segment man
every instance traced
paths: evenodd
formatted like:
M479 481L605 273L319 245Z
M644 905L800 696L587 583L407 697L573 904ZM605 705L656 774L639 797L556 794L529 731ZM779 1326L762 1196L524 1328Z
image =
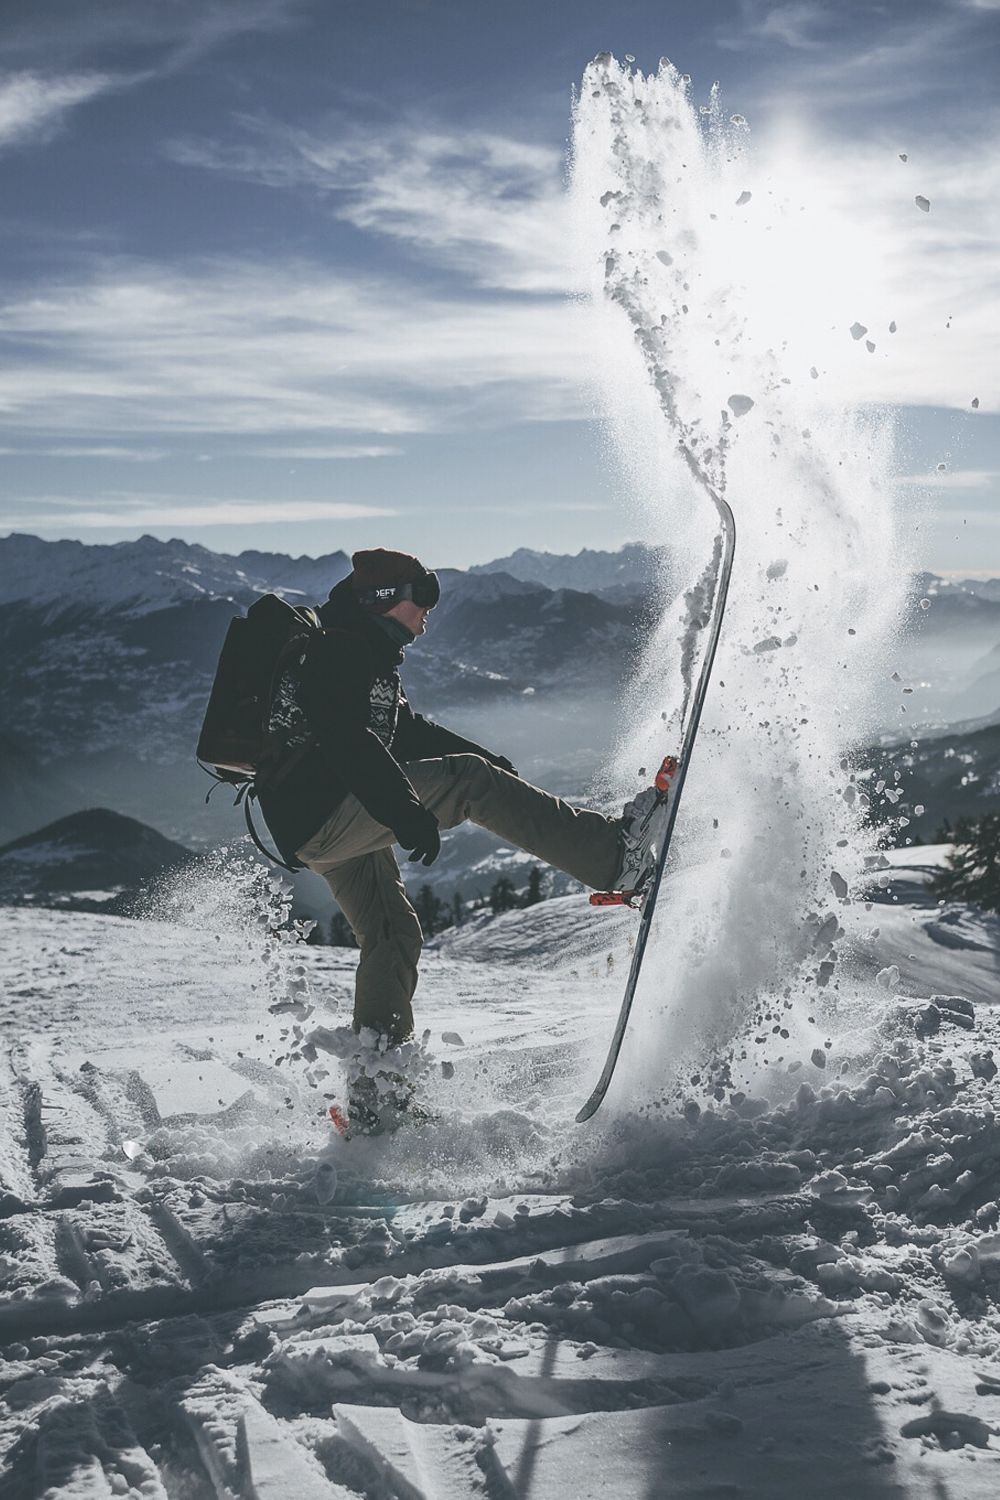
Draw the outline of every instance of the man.
M376 549L354 553L352 573L334 588L319 612L325 629L277 685L272 721L290 750L299 749L288 774L260 787L260 805L282 857L323 875L357 938L361 953L356 978L354 1029L371 1028L393 1048L413 1034L412 999L417 983L423 932L404 888L392 846L399 843L412 860L429 867L440 853L440 831L470 820L594 888L612 888L623 878L627 842L622 821L577 808L519 779L510 761L412 712L398 673L406 646L423 633L440 593L437 577L410 554Z

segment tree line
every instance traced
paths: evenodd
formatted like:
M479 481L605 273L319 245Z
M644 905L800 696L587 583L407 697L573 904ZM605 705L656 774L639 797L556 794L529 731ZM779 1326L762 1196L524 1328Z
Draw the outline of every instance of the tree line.
M470 901L456 889L449 900L442 898L431 884L423 883L411 899L425 937L431 938L450 928L461 927L470 917L488 909L494 916L510 910L527 908L547 898L548 892L542 868L536 864L530 867L526 886L519 890L508 876L502 875L495 879L488 892L479 891ZM336 946L357 947L357 942L349 923L341 911L335 910L324 934L322 923L314 929L311 941Z
M960 819L952 830L949 824L944 825L942 841L954 842L954 849L948 857L947 866L932 880L930 889L933 895L946 900L959 900L975 904L985 911L1000 913L1000 814L991 813L982 815L977 821Z

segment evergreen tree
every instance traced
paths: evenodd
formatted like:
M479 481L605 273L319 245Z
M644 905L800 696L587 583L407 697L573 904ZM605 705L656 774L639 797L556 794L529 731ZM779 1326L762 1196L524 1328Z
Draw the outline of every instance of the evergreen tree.
M460 893L456 890L453 895L451 912L452 922L454 926L459 927L463 925L465 918L465 908Z
M541 866L534 865L530 868L528 883L521 903L526 907L536 904L545 899L542 887L543 877Z
M939 898L968 901L987 911L1000 913L1000 813L984 814L977 822L961 819L955 827L955 847L948 859L948 867L940 872L931 883L931 893Z
M490 909L494 915L513 909L520 904L517 893L510 879L505 876L499 876L490 889L489 899Z
M425 937L433 937L445 927L447 919L447 907L437 896L431 886L425 883L418 890L413 904Z

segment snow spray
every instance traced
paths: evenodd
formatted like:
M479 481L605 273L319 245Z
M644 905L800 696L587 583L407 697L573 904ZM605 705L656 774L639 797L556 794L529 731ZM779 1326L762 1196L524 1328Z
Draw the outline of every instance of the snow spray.
M856 903L876 854L875 837L863 816L870 794L851 759L875 728L875 685L892 671L887 662L905 597L905 577L895 549L892 507L892 434L887 420L823 401L818 375L831 332L827 287L809 281L810 229L805 187L757 177L744 119L724 116L717 86L704 107L693 104L689 80L665 60L649 77L604 55L588 67L574 108L572 189L581 275L589 293L595 383L616 467L645 541L669 550L663 581L666 607L638 671L613 771L620 791L635 792L638 771L676 749L712 581L718 521L710 490L726 496L737 518L737 560L714 678L689 778L624 1067L631 1075L619 1098L659 1092L694 1060L715 1059L707 1080L720 1089L755 1082L816 1044L819 1009L846 1002L836 965L864 904Z
M292 885L276 872L267 871L241 846L221 848L159 881L145 898L142 915L213 933L226 952L227 976L233 995L289 1019L296 1041L311 1010L307 967L301 962L300 949L316 922L292 918Z

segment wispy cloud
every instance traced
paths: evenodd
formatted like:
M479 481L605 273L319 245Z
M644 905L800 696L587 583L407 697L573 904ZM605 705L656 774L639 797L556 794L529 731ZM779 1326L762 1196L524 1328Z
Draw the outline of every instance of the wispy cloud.
M229 456L244 456L289 461L349 461L398 456L404 451L396 446L369 444L277 444L240 445L227 450ZM90 446L0 446L0 456L34 460L39 458L88 459L134 463L151 463L186 455L167 448L132 447L116 445ZM211 455L195 455L199 461L206 461Z
M88 280L46 286L0 305L0 429L51 430L56 413L66 440L87 433L118 439L131 432L163 438L182 432L252 435L268 447L305 432L368 448L358 434L379 436L581 415L584 409L578 378L582 333L574 307L556 299L457 299L387 278L339 276L312 262L204 261L180 271L143 261L98 262Z
M108 74L96 73L47 76L32 72L19 72L0 77L0 149L49 139L57 132L73 109L122 86L122 81Z
M259 117L243 116L238 121L247 139L233 143L175 140L164 149L175 162L246 178L275 188L306 190L324 199L335 217L361 230L403 242L440 267L461 271L476 285L529 293L566 291L572 279L567 208L562 188L563 156L555 149L483 131L452 132L416 121L379 133L338 122L326 133L297 129Z
M129 434L141 435L139 447L191 433L242 439L241 451L286 461L387 457L406 434L580 417L591 412L579 379L587 335L577 310L562 295L573 283L559 152L490 133L435 129L303 132L254 119L237 147L191 142L171 148L177 160L320 196L359 231L418 251L421 271L406 278L330 267L315 259L214 258L167 266L147 260L78 256L83 271L0 302L0 431L50 434L58 421L60 449L124 448ZM835 137L819 120L808 131L783 125L760 131L747 165L761 256L774 287L775 312L786 316L792 281L774 271L775 247L813 225L790 269L818 333L794 377L808 382L810 364L818 366L817 393L830 399L963 406L977 395L985 408L995 401L991 328L1000 328L1000 169L986 121L978 138L939 137L902 164L894 141ZM874 353L847 331L857 321L867 326ZM929 215L913 204L918 191L932 200Z
M0 529L14 530L27 527L38 534L70 527L75 529L180 527L187 528L234 525L284 524L394 516L399 513L395 508L348 502L298 500L282 501L242 500L211 498L193 499L189 496L154 495L138 492L106 496L103 506L65 496L24 497L0 505Z
M0 75L0 149L45 143L60 131L73 111L107 94L127 90L185 68L240 35L277 30L293 23L303 12L302 0L174 0L167 6L156 0L109 0L99 5L80 5L77 0L54 0L34 9L29 21L5 25L3 50L6 63L19 62L22 66ZM105 63L112 56L122 65L109 69Z
M789 3L775 4L765 0L741 0L739 18L734 26L728 17L724 28L718 31L718 45L729 50L742 50L750 39L772 44L778 42L793 50L810 50L821 46L825 37L837 24L836 14L831 9L812 0L793 0Z
M842 0L835 6L810 0L741 0L739 15L715 26L719 48L748 55L746 96L739 107L746 114L763 106L801 109L812 119L829 114L841 135L858 128L862 120L892 122L898 130L927 119L932 98L939 116L968 117L976 77L992 86L993 53L984 32L1000 0L953 0L933 6L879 7L862 0Z
M279 460L331 461L371 459L399 455L404 451L397 446L344 444L321 445L265 445L242 448L238 451L251 456Z
M941 129L902 163L899 144L879 129L852 136L822 116L795 124L784 106L765 115L746 165L756 193L746 216L761 216L761 254L773 260L773 220L783 215L785 236L803 242L803 255L791 269L818 325L843 324L840 342L818 339L800 374L820 365L824 395L840 399L961 406L976 396L990 403L992 351L982 329L1000 326L1000 272L994 250L1000 235L1000 164L992 147L990 122L982 121L979 135ZM328 202L331 212L369 235L404 243L436 270L463 273L465 311L475 317L469 291L483 288L536 297L573 290L572 244L558 153L480 131L460 136L424 123L362 135L342 124L304 132L258 118L243 118L244 139L227 145L189 141L170 146L172 156L193 166L242 176L285 191L307 191ZM829 10L809 5L779 9L818 26L831 22ZM873 355L846 332L858 321L872 329ZM747 7L748 22L764 26L775 7ZM774 276L776 311L791 289L787 277ZM923 50L927 40L916 27L901 42ZM873 78L889 67L868 48ZM929 216L915 208L917 192L933 200ZM825 50L814 66L829 68Z
M45 5L25 6L22 19L4 18L4 57L30 69L80 69L110 55L126 60L126 66L172 71L245 34L275 32L294 24L307 13L308 0L168 0L103 0L98 4L81 4L79 0L46 0Z
M158 448L133 448L121 446L55 446L51 447L0 447L0 457L11 457L35 459L42 457L109 460L138 463L148 463L160 461L170 456L170 450Z

